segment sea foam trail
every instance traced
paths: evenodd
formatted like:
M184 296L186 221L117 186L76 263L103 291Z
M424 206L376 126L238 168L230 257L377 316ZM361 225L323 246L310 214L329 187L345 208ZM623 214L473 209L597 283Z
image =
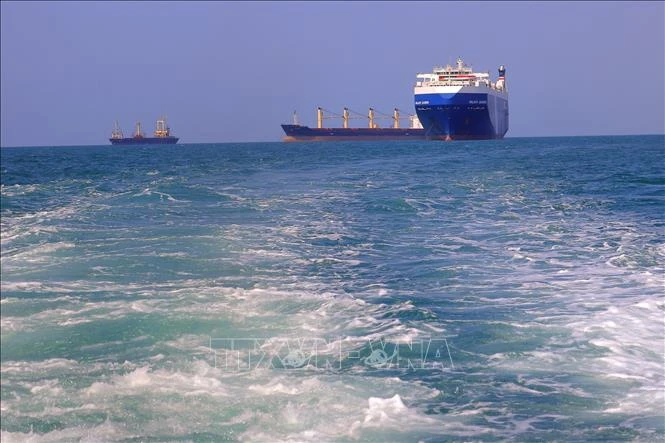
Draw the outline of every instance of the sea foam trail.
M226 373L200 360L177 369L151 369L147 366L123 365L124 374L107 376L85 388L79 389L57 380L22 383L53 405L48 409L32 415L37 421L48 418L65 423L75 419L78 414L93 414L105 411L117 417L138 398L154 399L134 409L137 413L150 411L154 419L149 419L136 426L123 425L112 420L106 420L104 428L112 438L129 436L158 435L164 437L174 430L183 430L172 435L186 437L191 430L191 419L200 424L196 431L221 436L242 430L244 438L252 440L261 439L267 429L274 425L273 435L287 439L294 435L334 438L345 434L349 437L360 438L364 429L389 429L394 433L400 433L399 425L415 420L433 427L437 421L406 407L402 399L407 401L436 396L438 391L412 385L395 378L378 379L379 388L387 392L397 392L392 398L384 399L370 396L378 389L364 383L361 377L353 376L334 377L324 374L316 374L306 377L295 377L288 373L277 374L271 371L256 371L239 376ZM84 438L97 428L72 427L65 434L58 430L45 433L44 438ZM41 365L43 367L56 365L61 371L67 367L74 372L85 370L85 366L63 364ZM180 398L179 414L166 399L175 397ZM351 416L365 417L349 429L347 419ZM8 433L9 438L28 438L30 434ZM91 373L105 369L89 367ZM14 401L9 401L7 407L11 412ZM321 408L326 409L326 415L321 415ZM225 411L220 417L219 410Z
M519 139L485 142L386 144L239 144L143 148L103 147L3 150L1 226L2 441L230 440L235 441L523 441L616 440L659 441L663 439L663 297L665 257L662 217L664 187L662 137Z

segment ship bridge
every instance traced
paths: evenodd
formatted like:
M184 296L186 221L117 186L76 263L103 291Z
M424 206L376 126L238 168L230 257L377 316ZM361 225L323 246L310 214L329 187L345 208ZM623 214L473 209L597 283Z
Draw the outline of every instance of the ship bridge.
M415 87L457 86L461 87L470 86L480 87L482 86L495 89L501 89L491 82L489 73L473 72L473 69L465 64L461 58L458 58L455 67L449 64L444 67L439 66L434 68L432 73L423 73L417 74Z

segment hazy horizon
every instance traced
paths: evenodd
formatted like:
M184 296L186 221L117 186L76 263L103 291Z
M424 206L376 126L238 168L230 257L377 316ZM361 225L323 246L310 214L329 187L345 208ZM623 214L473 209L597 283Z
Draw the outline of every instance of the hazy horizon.
M127 136L140 120L146 133L153 131L156 119L165 114L180 143L247 142L280 141L283 135L280 124L290 122L295 109L302 124L315 125L317 105L340 114L343 106L362 113L370 107L389 114L394 107L413 114L413 86L416 74L462 57L468 64L495 77L498 65L506 65L510 102L510 129L506 137L665 134L665 5L661 2L323 2L1 2L1 117L0 146L106 145L116 119ZM342 125L336 119L329 126Z

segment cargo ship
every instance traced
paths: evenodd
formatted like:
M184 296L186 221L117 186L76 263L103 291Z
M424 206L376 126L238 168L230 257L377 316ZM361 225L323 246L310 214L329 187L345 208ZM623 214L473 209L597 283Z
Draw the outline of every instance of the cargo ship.
M125 138L119 127L118 122L116 122L110 139L109 139L112 145L130 145L153 144L175 144L178 142L179 138L170 134L170 129L166 123L166 118L157 120L155 133L153 137L145 137L142 131L140 122L137 122L134 136Z
M455 66L435 67L431 73L418 74L414 90L415 111L424 129L427 139L446 140L502 139L508 130L509 113L508 108L508 96L505 77L505 66L500 66L498 79L492 83L489 73L473 72L472 68L465 65L462 59L458 58Z
M409 115L410 127L400 128L400 116L399 111L396 107L391 117L370 108L367 116L368 122L368 127L349 127L350 112L349 108L344 108L342 116L328 111L334 117L324 117L324 108L317 107L317 128L298 124L297 115L294 111L293 124L282 124L281 126L286 135L282 140L287 142L300 141L350 141L403 140L425 140L425 132L415 115ZM325 118L340 118L344 121L342 127L324 127L323 122ZM374 114L377 113L392 119L392 127L381 128L376 121L380 118ZM353 113L365 118L362 114Z

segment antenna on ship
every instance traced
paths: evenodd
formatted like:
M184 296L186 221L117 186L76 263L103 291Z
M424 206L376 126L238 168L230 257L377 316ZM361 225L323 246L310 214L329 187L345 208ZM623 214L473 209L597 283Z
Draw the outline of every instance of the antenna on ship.
M114 126L111 137L113 139L119 139L123 138L123 134L120 128L117 120L116 119Z
M506 70L504 65L502 65L498 68L499 76L496 83L496 88L499 90L504 90L506 89L505 76Z
M138 122L136 124L136 130L134 136L134 137L138 138L142 138L143 136L143 134L141 128L141 124L142 123Z

